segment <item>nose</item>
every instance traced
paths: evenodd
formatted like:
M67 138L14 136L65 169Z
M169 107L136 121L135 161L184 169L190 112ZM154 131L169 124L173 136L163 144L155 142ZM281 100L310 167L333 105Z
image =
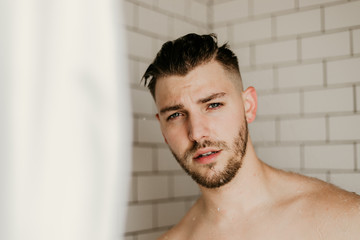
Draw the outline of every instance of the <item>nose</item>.
M206 117L201 115L202 114L198 114L196 115L191 115L189 118L188 127L188 131L189 139L192 141L201 142L201 140L203 140L209 137L210 129Z

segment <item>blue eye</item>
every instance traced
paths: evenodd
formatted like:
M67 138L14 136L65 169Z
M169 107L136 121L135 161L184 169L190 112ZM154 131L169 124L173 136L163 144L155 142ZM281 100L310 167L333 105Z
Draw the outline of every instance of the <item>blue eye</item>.
M173 114L168 117L167 120L171 120L176 118L180 116L181 114L177 112Z
M208 105L208 108L211 109L217 108L223 105L224 104L218 103L212 103Z

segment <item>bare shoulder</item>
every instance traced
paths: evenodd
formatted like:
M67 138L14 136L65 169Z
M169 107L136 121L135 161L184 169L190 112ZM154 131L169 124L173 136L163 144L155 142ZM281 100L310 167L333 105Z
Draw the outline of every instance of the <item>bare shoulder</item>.
M292 191L293 198L289 200L287 206L292 209L294 213L298 214L299 220L306 223L317 227L317 231L323 234L323 237L328 237L325 239L336 239L335 236L339 239L344 239L343 234L347 234L346 239L357 239L353 236L360 236L360 196L354 193L346 191L326 182L316 179L295 174L289 174L288 177L293 182L293 186L296 191Z

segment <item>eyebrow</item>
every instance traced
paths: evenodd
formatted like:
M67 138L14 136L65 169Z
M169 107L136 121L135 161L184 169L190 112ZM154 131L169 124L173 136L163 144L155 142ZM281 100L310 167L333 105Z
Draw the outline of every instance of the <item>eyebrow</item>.
M206 103L214 99L220 98L226 95L226 93L225 92L221 92L219 93L211 94L210 96L200 99L196 102L200 103Z
M175 111L181 109L185 108L184 107L184 105L180 104L176 104L178 105L168 106L170 107L165 107L160 110L160 114L163 114L170 111Z
M206 103L214 99L220 98L226 95L226 93L222 92L218 93L212 94L211 95L200 99L196 102L200 104ZM163 114L170 111L176 111L184 108L184 105L182 104L178 104L176 105L165 107L160 110L160 114Z

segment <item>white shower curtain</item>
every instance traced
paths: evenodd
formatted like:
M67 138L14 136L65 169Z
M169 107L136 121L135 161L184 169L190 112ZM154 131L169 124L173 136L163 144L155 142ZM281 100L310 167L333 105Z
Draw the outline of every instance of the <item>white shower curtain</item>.
M121 239L124 226L130 167L131 141L131 115L128 85L125 47L121 19L121 1L101 0L0 0L0 179L0 239L7 240L54 240L58 239L75 240L93 240Z

